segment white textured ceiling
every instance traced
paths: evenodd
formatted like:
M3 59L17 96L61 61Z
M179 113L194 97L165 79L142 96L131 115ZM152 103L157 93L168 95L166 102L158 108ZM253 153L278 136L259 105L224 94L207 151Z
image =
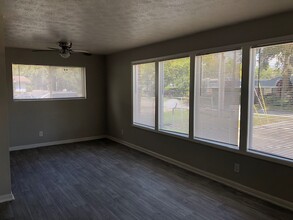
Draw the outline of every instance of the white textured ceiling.
M68 40L73 42L73 48L87 50L93 53L106 54L122 50L178 37L201 31L231 24L286 11L293 9L293 0L5 0L4 18L6 46L11 47L38 49L44 49L49 46L56 46L58 41L63 40Z

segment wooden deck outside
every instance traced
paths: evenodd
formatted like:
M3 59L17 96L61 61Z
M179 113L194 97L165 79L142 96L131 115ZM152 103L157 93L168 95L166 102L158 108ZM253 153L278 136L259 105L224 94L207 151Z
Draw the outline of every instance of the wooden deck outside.
M255 150L275 155L287 158L293 160L293 117L292 119L281 122L274 123L260 126L254 127L253 136L253 141L252 145L255 146L251 149Z

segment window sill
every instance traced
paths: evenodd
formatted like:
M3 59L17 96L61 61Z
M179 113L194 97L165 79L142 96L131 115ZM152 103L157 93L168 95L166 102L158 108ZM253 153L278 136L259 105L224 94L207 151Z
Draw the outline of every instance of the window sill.
M160 130L159 128L158 133L166 134L171 136L178 137L186 139L190 138L189 137L189 135L184 133L177 132L161 129Z
M207 145L207 144L211 146L214 146L221 149L225 148L230 149L234 151L239 151L239 146L225 143L223 142L214 141L202 138L194 137L193 140L195 142L201 143Z
M266 160L272 162L278 163L283 165L287 165L288 166L293 167L293 159L291 159L275 155L259 151L251 149L248 149L246 153L245 151L245 154L253 157Z
M155 131L155 127L148 126L143 124L135 123L133 123L132 126L134 127L143 129L149 131Z
M14 102L35 102L33 101L37 102L52 101L66 101L70 100L68 101L81 100L85 100L88 98L84 97L75 97L71 98L70 97L66 98L54 98L38 99L13 99Z

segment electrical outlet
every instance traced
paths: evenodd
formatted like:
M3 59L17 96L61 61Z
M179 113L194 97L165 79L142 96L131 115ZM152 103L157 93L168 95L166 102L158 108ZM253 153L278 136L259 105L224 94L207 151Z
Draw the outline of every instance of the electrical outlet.
M123 137L124 133L124 130L122 128L121 130L121 134Z
M240 173L240 164L238 163L234 163L234 172L236 173Z
M39 137L43 137L44 134L43 131L39 131Z

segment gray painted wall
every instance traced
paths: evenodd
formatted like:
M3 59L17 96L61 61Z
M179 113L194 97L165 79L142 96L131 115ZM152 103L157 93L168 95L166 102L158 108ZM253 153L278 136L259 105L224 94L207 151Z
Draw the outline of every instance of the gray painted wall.
M118 53L107 56L107 133L112 136L140 146L163 155L185 163L200 169L217 175L274 196L293 202L293 171L291 167L286 166L254 158L188 141L148 131L131 126L132 117L131 111L131 62L133 61L163 56L172 55L193 50L205 49L252 41L289 35L293 35L293 27L291 23L293 19L293 12L275 16L205 32L182 38L151 45ZM241 164L241 173L237 174L233 172L233 165L235 161ZM122 136L121 128L124 131Z
M106 101L105 74L105 60L104 56L99 56L95 55L90 57L79 54L74 54L68 59L62 59L57 53L47 52L34 53L29 50L8 48L6 50L6 58L7 78L10 119L10 146L25 145L46 142L71 139L95 136L105 134L106 119L105 118L106 111L105 106ZM12 63L21 64L36 64L45 65L68 66L79 66L86 67L87 99L83 100L69 100L47 101L13 101L12 84ZM41 137L38 136L38 131L43 131L45 136Z
M7 94L6 80L5 65L5 49L4 45L3 26L3 18L2 13L3 5L3 1L0 1L0 196L2 195L11 194L10 174L9 141L8 127Z

